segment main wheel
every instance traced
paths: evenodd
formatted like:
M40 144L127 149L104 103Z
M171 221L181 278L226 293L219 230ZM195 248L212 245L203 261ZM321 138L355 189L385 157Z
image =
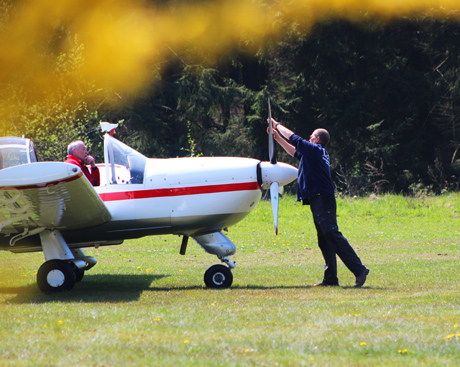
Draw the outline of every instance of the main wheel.
M78 267L75 271L76 278L76 282L80 282L83 279L84 275L84 270L79 270Z
M204 281L207 287L212 288L228 288L232 285L233 279L233 275L228 267L220 264L216 264L207 269L204 275Z
M72 289L75 284L76 276L74 269L68 262L61 260L50 260L41 265L37 273L37 283L40 290L46 293L53 292L58 292Z

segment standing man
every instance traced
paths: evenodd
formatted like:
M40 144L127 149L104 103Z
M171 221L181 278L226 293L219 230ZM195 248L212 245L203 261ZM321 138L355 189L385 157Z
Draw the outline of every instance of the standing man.
M68 163L76 165L81 168L82 172L93 186L100 186L100 174L98 168L95 163L95 159L89 155L85 145L83 141L79 140L80 141L75 141L69 144L68 149L68 155L64 163ZM89 170L86 165L91 165L91 173Z
M318 245L322 252L325 262L325 268L323 280L314 286L339 286L337 275L337 254L347 267L356 277L355 287L362 287L370 270L363 265L361 261L346 239L339 230L337 223L335 194L330 171L330 160L326 147L331 137L326 129L316 129L311 135L309 141L303 139L272 118L274 139L279 143L288 154L299 159L298 178L298 188L297 193L298 201L302 201L304 205L309 205L312 213L318 239Z

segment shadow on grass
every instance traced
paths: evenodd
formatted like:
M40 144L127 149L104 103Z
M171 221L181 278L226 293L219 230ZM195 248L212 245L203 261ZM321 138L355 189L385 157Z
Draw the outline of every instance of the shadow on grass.
M207 288L203 285L198 285L178 287L155 287L152 283L170 275L159 275L101 274L99 275L86 275L82 281L75 284L74 288L70 291L45 294L41 292L36 284L19 287L0 287L0 295L14 294L16 296L4 302L10 304L35 304L57 302L112 303L138 301L143 291L164 292L192 290L221 291L211 288ZM260 285L234 285L229 289L238 290L271 290L302 289L306 290L319 288L309 285L300 285L296 286L288 285L272 285L268 286ZM328 290L335 289L359 290L359 288L343 286L336 288L328 288ZM360 289L376 289L376 288L364 286Z
M287 286L279 285L270 286L252 285L246 285L244 286L233 286L230 288L234 289L245 290L243 289L254 290L265 290L288 289L303 289L307 290L310 289L329 290L340 289L355 290L357 291L365 289L376 290L384 290L387 288L382 288L366 286L359 288L352 286L327 287L316 287L312 285Z
M72 290L63 292L46 294L40 291L36 284L19 287L0 287L0 294L16 294L16 296L5 302L11 304L45 303L52 302L86 302L90 303L107 302L129 302L138 300L143 292L148 290L152 290L151 283L169 275L126 275L102 274L100 275L85 275L84 279L80 282L76 283Z

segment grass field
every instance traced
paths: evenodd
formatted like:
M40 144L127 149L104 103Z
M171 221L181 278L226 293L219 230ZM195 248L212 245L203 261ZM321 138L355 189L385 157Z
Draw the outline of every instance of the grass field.
M323 261L315 240L315 234L308 207L297 206L293 197L284 197L280 203L280 235L274 235L270 202L263 202L243 221L229 230L228 236L238 247L232 288L220 291L204 288L203 272L218 260L190 241L186 257L179 255L180 238L176 236L151 237L126 242L122 245L87 250L87 254L97 257L99 262L72 291L53 295L42 295L35 283L36 271L44 260L42 253L24 254L0 253L0 366L337 366L439 366L460 364L460 228L460 195L412 199L395 196L338 200L339 227L371 272L363 289L353 289L354 277L339 260L339 279L342 287L319 289L310 286L322 279Z

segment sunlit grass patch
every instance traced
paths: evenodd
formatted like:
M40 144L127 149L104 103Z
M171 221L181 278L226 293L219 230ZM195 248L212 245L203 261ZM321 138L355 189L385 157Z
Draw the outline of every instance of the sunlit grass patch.
M436 198L413 199L391 196L338 200L339 227L371 271L365 287L353 289L354 277L339 260L339 276L341 287L321 289L310 287L322 278L323 262L308 208L295 203L295 197L284 197L280 202L280 233L275 237L270 202L262 202L244 221L229 229L228 236L237 246L237 253L232 258L236 263L232 288L219 291L205 288L203 281L204 270L219 260L191 242L184 257L179 254L181 239L177 236L150 237L126 242L119 246L88 249L87 253L98 258L98 263L71 291L53 295L42 295L35 283L36 271L44 260L41 253L20 254L0 253L0 344L1 366L59 366L73 363L86 366L139 365L178 366L337 366L430 366L455 365L460 357L460 323L459 272L460 246L457 218L460 195L450 195Z

